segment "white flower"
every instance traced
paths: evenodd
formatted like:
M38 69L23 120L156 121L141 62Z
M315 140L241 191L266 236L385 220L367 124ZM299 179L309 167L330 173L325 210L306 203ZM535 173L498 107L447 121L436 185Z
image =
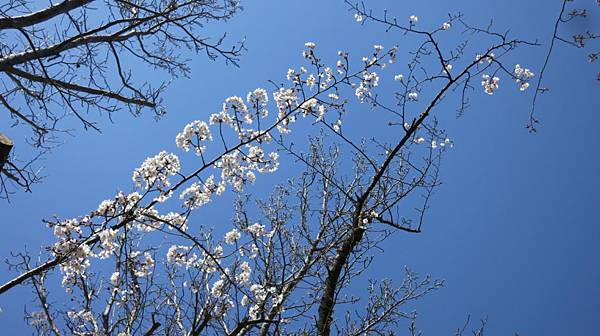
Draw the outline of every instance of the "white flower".
M118 245L115 241L118 232L111 228L107 228L109 229L102 230L98 235L102 249L102 251L97 256L101 259L105 259L112 255L118 246Z
M212 114L209 118L209 123L210 125L219 124L223 123L227 125L231 125L233 121L233 119L231 115L225 111L222 111L217 114Z
M363 77L359 85L355 90L355 94L362 104L366 99L366 98L371 96L371 91L374 87L378 86L379 76L374 72L369 72L365 70L363 74Z
M212 140L212 136L207 122L197 120L190 123L184 127L183 131L176 136L176 146L188 152L191 146L195 147L197 155L201 155L205 150L205 146L199 145L200 142L207 140Z
M402 81L403 79L403 74L398 74L394 76L394 80L397 81Z
M451 148L453 148L453 144L451 140L449 138L445 138L444 141L439 144L441 147L445 147L447 146Z
M258 237L262 236L266 234L266 230L264 225L260 225L259 223L255 223L250 226L248 226L247 231L251 233L253 235L257 237Z
M519 89L520 91L524 91L531 85L527 82L521 82L520 85Z
M140 277L144 277L150 274L152 269L154 268L155 262L152 256L149 252L144 252L144 261L139 261L140 252L132 252L130 255L132 259L137 259L135 262L136 269L134 271L135 276Z
M447 64L446 66L445 64L445 71L449 73L453 66L451 64Z
M264 119L269 115L267 108L266 107L269 100L267 91L262 88L258 88L253 91L249 92L247 96L247 102L252 105L252 107L256 109ZM249 118L251 123L251 117L250 119L251 114L247 114L247 120Z
M338 133L339 133L341 128L342 122L342 121L338 119L332 126L333 130Z
M167 252L167 261L171 263L174 263L181 266L185 265L187 263L187 259L186 256L191 249L190 247L179 245L180 246L174 245L172 245Z
M448 22L444 22L442 25L442 29L446 30L450 28L451 28L451 24Z
M491 78L489 75L485 74L483 75L482 76L483 80L482 80L481 84L484 89L484 92L488 94L489 95L493 95L496 90L498 89L499 85L498 83L500 79L496 77Z
M409 100L413 100L413 101L417 100L418 96L418 93L414 91L408 94L408 98Z
M383 50L384 49L382 45L374 45L374 48L376 52L379 52Z
M168 177L177 174L180 170L180 163L178 157L174 154L168 153L165 151L161 151L158 155L146 159L141 166L134 171L132 179L140 187L144 182L146 189L155 188L162 192L166 191L170 185Z
M357 13L356 13L355 12L354 17L356 21L356 22L361 23L364 19L364 18L361 14Z
M311 89L313 88L316 82L316 79L314 75L312 74L311 74L307 77L306 82L307 86Z
M264 301L266 298L268 294L268 293L262 285L258 284L253 284L250 288L250 290L254 295L256 299L260 301Z
M116 287L119 285L120 277L120 273L117 271L113 273L112 274L110 278L111 284Z
M476 59L481 64L487 61L489 63L490 63L494 60L495 54L493 53L489 53L489 55L484 57L484 56L480 54L476 54L475 60Z
M231 244L235 244L235 243L241 236L240 232L236 229L235 228L230 231L226 233L224 239L226 243Z
M96 215L103 216L110 216L115 214L116 202L113 200L105 200L101 202L96 211Z
M251 269L248 262L244 261L240 266L241 272L236 276L236 280L240 283L246 285L250 282Z
M247 171L246 174L246 179L252 183L254 183L256 180L256 176L254 172L252 171Z
M294 69L289 68L287 72L286 78L288 79L286 80L292 81L290 80L294 79L296 74Z
M54 228L54 235L58 238L64 239L68 239L74 234L81 234L82 232L79 223L78 219L70 219L57 224Z
M294 122L293 116L289 115L290 110L298 106L298 97L293 89L287 89L281 88L281 89L273 93L274 100L278 109L278 121L282 121L278 124L277 128L280 133L287 134L291 132L289 125L290 123Z
M195 182L186 189L180 194L180 199L184 200L184 204L192 210L197 208L211 201L211 198L214 192L219 196L225 189L225 182L222 181L218 184L215 183L215 179L213 175L211 175L202 183Z
M527 68L523 68L518 64L516 64L515 67L514 73L517 78L516 81L519 85L519 90L521 91L525 91L530 85L528 81L534 77L534 73L528 69Z
M418 21L419 20L417 16L415 15L411 15L409 18L410 23L412 24L416 24Z
M514 72L517 77L521 77L524 79L530 79L534 77L534 74L529 69L523 68L518 64L517 65L516 63Z
M224 283L225 285L224 280L220 279L213 284L211 291L211 295L216 298L221 298L223 295Z
M248 93L247 98L248 103L256 104L260 103L262 105L266 105L267 102L268 104L268 95L266 90L262 88L258 88L253 91Z
M306 41L305 46L310 49L315 49L316 45L314 42L307 42Z
M238 96L232 96L225 99L225 103L223 105L223 111L228 111L232 109L235 111L240 112L247 112L248 109L242 98Z

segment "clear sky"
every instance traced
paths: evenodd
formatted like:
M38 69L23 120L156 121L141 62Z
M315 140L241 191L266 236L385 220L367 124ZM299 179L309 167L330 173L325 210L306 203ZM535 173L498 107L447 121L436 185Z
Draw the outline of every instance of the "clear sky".
M421 235L397 234L386 243L387 251L379 256L370 273L373 278L390 277L400 281L405 266L446 280L446 287L428 296L415 305L420 314L420 328L428 335L448 335L470 315L475 319L488 317L490 335L589 335L596 331L600 307L600 204L599 105L600 83L594 80L598 68L589 64L581 50L560 46L552 57L546 78L551 91L543 96L539 106L541 125L537 134L527 133L525 126L532 93L488 96L476 91L473 95L472 106L461 119L450 118L446 126L456 144L442 163L442 184L434 197ZM175 150L174 137L186 123L218 111L224 98L245 93L259 86L268 87L267 80L283 81L287 67L298 67L302 61L300 53L306 40L316 42L322 55L334 58L338 49L349 50L356 58L366 53L376 43L390 46L402 41L396 33L385 33L381 27L358 25L342 0L311 1L245 0L243 11L233 20L224 25L206 28L216 31L227 30L231 41L245 37L248 50L243 56L239 68L208 61L204 56L193 56L191 79L175 79L165 97L168 115L156 123L150 114L136 119L128 115L115 116L113 124L102 118L103 134L78 131L45 160L47 179L30 194L15 194L10 204L0 203L0 256L25 249L35 253L41 244L50 242L50 234L40 221L53 215L73 217L87 213L102 200L113 196L117 189L131 189L131 172L147 157L163 149ZM437 27L451 13L462 12L471 22L484 24L493 18L495 26L516 36L546 44L551 36L553 22L560 8L560 0L451 1L422 0L418 1L372 1L376 8L386 8L399 19L418 14L420 27ZM29 289L18 289L0 297L0 326L15 335L27 334L22 317L23 307L30 298ZM538 73L546 48L521 49L523 63ZM207 210L204 224L227 221L214 218L221 207L229 209L225 199ZM348 129L371 136L359 121L343 125ZM272 185L260 183L251 191L260 194L269 191ZM0 283L13 275L3 267L0 272ZM22 135L15 129L9 135L16 139Z

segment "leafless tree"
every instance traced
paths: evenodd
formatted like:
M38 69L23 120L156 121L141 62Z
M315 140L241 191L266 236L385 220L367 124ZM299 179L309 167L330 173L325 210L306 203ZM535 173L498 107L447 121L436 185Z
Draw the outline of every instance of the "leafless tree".
M58 143L58 133L71 131L61 120L67 116L75 118L84 129L101 130L93 113L110 118L113 113L128 111L137 117L145 109L153 112L157 118L165 113L160 98L168 78L161 82L136 81L131 69L134 64L144 64L154 69L164 70L171 77L189 74L188 60L182 57L182 48L205 54L212 60L222 56L228 62L235 64L244 45L225 47L223 43L225 35L215 38L203 36L202 28L206 24L231 18L241 7L235 0L65 0L39 8L43 2L27 0L9 0L0 5L0 105L4 113L2 119L29 128L32 134L27 141L34 149L35 154L29 157L25 141L17 140L13 152L0 166L0 195L6 198L13 189L11 185L27 191L42 177L31 162ZM0 130L7 136L7 128Z
M543 78L552 56L556 43L560 43L582 49L586 51L589 63L595 63L600 56L600 49L597 42L600 40L600 35L593 31L594 27L586 24L587 29L574 34L570 37L566 37L561 30L565 25L574 24L578 21L587 20L590 15L600 15L600 1L595 1L596 6L586 6L583 1L569 0L562 0L561 6L555 21L552 35L547 46L547 51L537 79L528 122L526 126L530 132L536 132L536 124L540 123L536 115L536 107L539 96L550 89L543 84ZM600 81L600 70L595 76L598 81ZM573 8L573 4L583 6L578 8Z
M10 268L20 274L0 287L0 295L19 285L31 286L36 306L26 312L26 320L40 334L115 335L394 335L403 330L411 335L420 335L411 303L441 287L443 282L407 269L403 281L371 280L364 292L350 290L356 280L368 278L371 261L383 252L382 243L392 234L421 234L432 195L440 183L440 161L453 144L435 116L454 110L461 115L469 106L469 94L494 94L499 88L497 75L513 80L515 93L526 90L533 75L529 69L514 65L516 48L535 45L495 31L491 26L481 28L468 24L461 14L451 15L439 27L428 30L418 28L416 16L405 24L387 14L374 13L362 4L347 3L357 21L378 26L419 42L413 51L375 45L372 53L355 62L345 51L332 61L322 59L315 44L308 41L304 53L306 68L288 70L286 84L275 84L272 103L265 89L252 90L245 99L235 96L226 99L222 111L211 116L208 123L200 120L189 123L175 139L179 148L197 154L197 167L182 167L177 155L165 152L149 158L134 173L135 191L119 193L83 217L46 220L58 240L48 247L47 261L33 264L31 256L22 253L10 261ZM196 223L202 207L230 188L237 193L230 229L224 236ZM302 166L303 170L278 187L265 199L252 197L243 191L263 173L274 172L280 165L280 155L289 166ZM375 129L394 129L367 137L346 132L341 121L363 112L365 121ZM62 286L72 301L57 305L45 282L56 267L61 268ZM378 91L379 80L396 79L399 89L393 92ZM452 47L439 42L451 33L460 41ZM466 334L470 319L454 335ZM472 334L483 335L486 320Z

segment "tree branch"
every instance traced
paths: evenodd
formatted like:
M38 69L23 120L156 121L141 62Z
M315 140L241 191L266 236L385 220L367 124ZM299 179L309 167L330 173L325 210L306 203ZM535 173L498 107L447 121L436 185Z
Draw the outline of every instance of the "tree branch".
M26 72L16 68L11 67L6 69L7 72L12 74L32 81L49 84L69 90L82 92L114 99L127 104L133 104L155 108L157 104L142 99L138 99L130 97L126 97L114 92L106 90L98 89L80 85L62 81L56 79L39 76Z
M30 26L44 22L58 15L63 14L92 2L93 0L66 0L56 5L53 5L42 10L30 14L14 17L10 17L0 18L0 30L5 29L16 29Z

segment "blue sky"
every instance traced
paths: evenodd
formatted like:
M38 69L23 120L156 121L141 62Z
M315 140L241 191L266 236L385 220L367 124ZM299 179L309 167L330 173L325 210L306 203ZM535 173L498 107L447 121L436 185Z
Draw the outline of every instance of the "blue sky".
M421 300L415 307L420 313L420 328L428 335L450 334L470 314L474 320L488 316L490 334L552 335L591 334L600 312L600 265L598 241L600 237L599 189L600 155L598 83L594 79L598 68L588 64L582 51L558 45L545 78L551 91L543 96L539 104L541 123L538 134L530 134L524 129L532 91L525 94L500 94L490 97L477 90L472 95L472 106L462 118L448 118L447 128L456 144L442 162L442 185L435 194L423 232L419 235L397 234L386 243L386 252L378 256L370 274L373 278L390 277L400 281L405 266L446 280L446 287ZM343 1L264 1L243 1L245 10L227 24L207 28L211 32L227 31L231 41L245 37L248 50L243 56L240 69L193 55L191 79L175 79L164 98L168 114L157 123L150 114L136 119L128 115L115 116L113 124L103 118L103 134L79 131L45 160L47 179L30 194L17 194L10 204L0 203L0 223L4 229L0 239L0 256L26 248L34 253L51 238L40 220L53 216L73 217L86 213L121 188L128 190L131 186L131 173L145 158L163 149L174 150L174 137L186 123L194 119L203 119L219 109L224 98L245 93L259 86L268 87L267 79L283 82L287 68L302 65L300 53L306 41L316 41L321 54L334 60L337 50L343 49L358 57L371 50L374 43L390 46L406 40L377 26L357 24ZM449 13L462 12L471 23L486 24L492 17L498 30L509 30L515 36L547 44L560 4L559 0L455 1L373 1L375 8L386 8L398 18L418 14L420 27L437 27ZM27 333L21 315L29 295L29 289L19 289L0 297L0 325L16 334ZM537 73L543 59L545 47L518 50L523 63ZM225 199L207 210L204 224L226 224L226 220L210 217L229 207ZM350 131L370 136L369 131L358 118L343 126ZM252 192L259 195L270 190L271 184L260 182ZM0 282L13 275L2 268ZM20 130L13 130L11 136L18 140Z

